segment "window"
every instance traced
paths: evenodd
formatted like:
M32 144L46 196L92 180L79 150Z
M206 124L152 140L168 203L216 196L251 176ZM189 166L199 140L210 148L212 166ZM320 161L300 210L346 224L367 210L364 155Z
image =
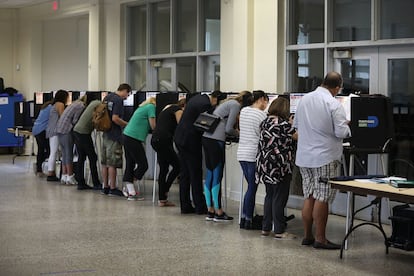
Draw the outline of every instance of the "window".
M191 0L176 0L176 9L177 13L176 20L176 27L175 38L176 52L193 52L197 50L197 1Z
M184 58L178 58L176 63L177 65L177 86L183 91L187 90L191 92L195 92L196 90L196 58L194 57L188 57Z
M183 91L188 90L192 92L219 89L220 83L220 12L221 0L140 0L138 4L124 3L127 19L126 25L127 29L126 35L127 46L126 56L127 66L127 82L131 83L133 89L156 90L166 90L177 89Z
M170 53L170 2L168 1L163 2L153 3L151 8L152 12L152 26L150 35L151 39L151 54L161 54Z
M343 80L343 92L347 94L358 90L361 94L369 94L370 68L370 61L362 59L356 60L346 59L341 61L341 69Z
M324 41L324 0L293 0L289 1L290 5L290 31L289 44L296 44L319 43Z
M130 56L137 56L146 55L146 41L147 43L146 34L147 26L146 22L147 18L147 13L146 15L147 10L145 5L141 6L131 7L129 11L129 24L130 52Z
M200 22L202 26L202 36L201 41L202 48L201 50L214 52L220 50L220 0L202 0L201 2L203 6L202 22Z
M129 77L129 82L133 89L140 91L146 84L146 60L137 60L129 62L129 71L131 74Z
M323 77L324 71L324 58L323 49L315 49L311 50L289 51L291 68L292 83L290 91L295 92L308 92L314 90L321 82Z
M333 37L333 41L346 41L371 40L371 0L333 0L333 26L334 30Z
M383 39L414 38L414 18L413 14L414 6L414 1L400 0L381 0L380 7L380 14L379 18L380 22L380 38Z

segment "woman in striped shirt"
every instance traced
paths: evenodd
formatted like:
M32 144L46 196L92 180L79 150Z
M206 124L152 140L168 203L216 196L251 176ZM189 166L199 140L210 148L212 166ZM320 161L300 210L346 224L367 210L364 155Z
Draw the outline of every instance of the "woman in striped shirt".
M250 229L252 228L252 221L255 204L255 199L257 188L255 181L256 161L256 157L260 132L260 124L267 116L265 111L269 100L267 95L263 91L259 90L257 91L253 91L253 105L243 108L240 113L240 118L239 122L240 126L240 136L237 154L237 159L240 163L244 175L248 183L248 187L244 197L242 215L240 226L241 228Z

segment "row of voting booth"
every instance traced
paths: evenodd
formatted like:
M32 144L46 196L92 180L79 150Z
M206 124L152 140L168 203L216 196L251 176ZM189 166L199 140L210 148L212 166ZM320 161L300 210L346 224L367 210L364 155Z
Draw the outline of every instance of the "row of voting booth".
M383 152L387 150L387 144L394 135L393 108L390 100L388 97L377 95L367 95L358 97L346 96L337 97L339 101L343 104L350 120L350 125L353 137L349 139L350 146L353 150L370 153ZM56 91L48 92L35 92L33 100L24 102L22 97L7 101L7 105L0 105L0 111L8 107L8 109L14 109L14 117L2 116L1 121L1 125L9 128L14 127L30 130L34 121L39 113L42 105L46 102L52 100ZM177 102L179 98L186 97L188 101L195 93L164 92L150 91L135 91L124 101L125 115L127 121L141 103L150 97L156 97L156 114L158 115L166 105ZM69 94L68 104L86 95L89 101L94 100L103 100L110 91L71 91ZM296 112L296 107L304 93L293 93L281 95L269 93L269 102L280 96L284 97L290 100L290 109L292 114ZM228 98L238 94L230 92L226 94ZM9 146L17 146L17 144L9 143ZM4 119L9 117L8 122ZM207 92L198 92L201 93L209 93ZM10 138L14 138L12 134Z

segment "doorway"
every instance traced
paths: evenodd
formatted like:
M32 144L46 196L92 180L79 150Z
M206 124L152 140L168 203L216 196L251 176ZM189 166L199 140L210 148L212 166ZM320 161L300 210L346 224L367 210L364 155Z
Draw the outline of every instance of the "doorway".
M377 154L370 154L360 160L359 167L362 168L357 174L393 174L406 177L410 179L414 177L414 127L411 122L414 118L414 75L414 52L411 47L405 46L384 46L380 47L371 47L352 49L352 57L344 59L334 59L334 70L339 72L343 75L344 83L344 92L348 93L375 94L381 94L390 97L393 107L394 126L395 130L395 136L386 166L389 171L383 172L381 167L380 156ZM332 212L341 215L345 215L346 207L346 194L339 192L336 198L332 205ZM366 197L361 197L357 196L355 202L355 208L359 208L368 204L374 198L370 196ZM360 214L359 218L370 220L377 214L374 208L366 210ZM387 204L383 210L383 219L387 221L389 214L389 209Z

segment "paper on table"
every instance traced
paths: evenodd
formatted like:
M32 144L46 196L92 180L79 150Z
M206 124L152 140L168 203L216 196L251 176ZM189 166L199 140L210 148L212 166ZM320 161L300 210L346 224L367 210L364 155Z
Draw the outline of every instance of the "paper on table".
M367 183L377 183L377 182L371 179L355 179L354 181L358 182Z

